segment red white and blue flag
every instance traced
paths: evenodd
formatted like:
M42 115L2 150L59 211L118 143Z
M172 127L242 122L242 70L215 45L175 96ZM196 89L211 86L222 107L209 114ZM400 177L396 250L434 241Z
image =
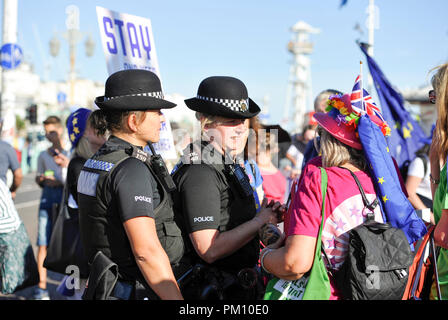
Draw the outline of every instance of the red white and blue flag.
M351 101L352 109L359 114L362 115L366 114L371 115L375 115L384 121L380 110L375 103L370 95L366 90L362 88L362 79L360 74L356 79L352 90L351 97Z

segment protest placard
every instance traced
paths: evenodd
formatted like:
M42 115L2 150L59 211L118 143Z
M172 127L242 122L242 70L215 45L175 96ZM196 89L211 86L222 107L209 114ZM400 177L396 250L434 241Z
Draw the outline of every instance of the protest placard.
M105 57L109 75L121 70L132 69L144 69L154 72L162 82L160 74L152 28L150 19L128 14L117 12L97 6L96 9L102 45ZM163 158L168 160L177 158L169 120L165 117L166 121L162 125L160 133L160 141L153 144L155 151L162 155Z

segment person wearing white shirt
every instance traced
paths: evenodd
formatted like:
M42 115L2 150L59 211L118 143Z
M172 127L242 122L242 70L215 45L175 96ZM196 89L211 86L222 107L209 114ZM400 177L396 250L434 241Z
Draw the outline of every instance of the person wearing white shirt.
M406 183L406 187L408 194L408 199L416 210L421 210L425 215L430 214L430 221L434 224L432 212L432 198L430 176L430 164L427 152L417 152L418 156L410 163ZM426 146L420 150L424 151L430 147ZM421 218L427 220L426 216Z

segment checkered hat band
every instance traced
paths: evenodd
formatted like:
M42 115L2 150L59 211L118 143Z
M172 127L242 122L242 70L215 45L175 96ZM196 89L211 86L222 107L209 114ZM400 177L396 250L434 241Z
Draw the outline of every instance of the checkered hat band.
M229 99L215 98L199 96L199 94L196 98L200 100L208 101L220 104L232 110L233 111L244 112L248 110L249 104L249 99L245 99L237 100Z
M135 94L123 95L112 97L104 97L104 101L107 101L112 100L118 98L124 97L141 96L152 97L160 99L164 99L164 96L162 91L159 91L157 92L139 93Z

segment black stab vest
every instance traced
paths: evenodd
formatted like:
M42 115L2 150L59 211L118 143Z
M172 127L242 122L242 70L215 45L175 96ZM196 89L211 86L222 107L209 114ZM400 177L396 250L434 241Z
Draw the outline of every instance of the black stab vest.
M141 276L131 249L129 241L119 216L111 210L110 205L112 196L111 191L110 178L113 171L119 164L130 157L134 157L145 163L148 169L156 180L161 199L159 206L154 210L157 235L172 265L178 263L184 254L184 247L182 235L180 230L174 221L173 204L171 195L164 187L151 166L150 156L138 148L131 146L129 148L121 147L103 147L100 151L87 161L82 170L78 182L78 202L80 217L80 235L88 258L90 263L98 250L102 252L118 265L121 277L126 280L133 280Z
M253 196L245 197L239 191L235 181L230 177L224 164L209 163L201 162L214 169L218 177L219 188L221 196L221 206L219 231L224 232L233 229L242 224L252 219L256 214L255 201ZM231 273L236 273L243 268L254 267L257 263L260 249L259 244L259 238L257 234L252 240L232 254L216 261L211 265ZM206 264L197 254L192 244L187 231L185 230L184 219L182 212L183 208L182 203L182 197L177 189L173 196L176 220L179 226L183 229L184 241L186 249L186 254L194 261ZM177 186L183 172L195 163L190 164L186 161L178 165L177 169L173 175L174 180Z

